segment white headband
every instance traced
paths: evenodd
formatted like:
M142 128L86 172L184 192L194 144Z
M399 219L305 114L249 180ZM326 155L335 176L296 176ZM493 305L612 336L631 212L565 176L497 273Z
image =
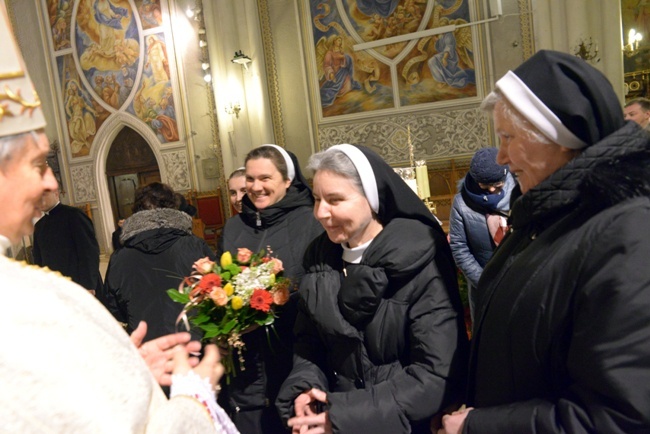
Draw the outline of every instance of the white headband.
M290 157L286 150L279 146L275 144L263 144L262 146L272 147L278 150L284 159L287 166L287 176L291 182L295 177L295 168L293 162Z
M588 145L570 131L561 121L526 85L514 72L508 71L501 79L496 82L496 88L500 90L510 103L545 136L555 143L568 148L575 149L582 149Z
M364 153L358 148L349 144L341 144L339 145L335 145L327 149L327 151L334 150L338 150L344 153L353 163L360 177L363 189L366 197L372 209L375 213L379 213L379 205L378 190L375 175L370 163Z

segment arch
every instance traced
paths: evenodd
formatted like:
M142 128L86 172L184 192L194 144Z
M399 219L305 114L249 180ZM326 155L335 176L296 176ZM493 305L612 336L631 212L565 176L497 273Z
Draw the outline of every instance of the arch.
M119 112L111 115L102 125L96 134L92 149L93 171L95 175L95 184L99 214L102 222L103 233L99 234L105 246L111 246L111 235L115 229L106 174L106 163L111 145L119 132L125 127L129 127L140 134L145 140L153 152L160 171L162 182L167 183L167 174L160 148L161 144L155 134L144 122L125 112Z

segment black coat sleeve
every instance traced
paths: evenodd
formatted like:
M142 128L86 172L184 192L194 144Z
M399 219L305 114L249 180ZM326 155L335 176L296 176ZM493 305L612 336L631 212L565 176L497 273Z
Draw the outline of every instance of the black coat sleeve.
M295 415L294 406L294 399L302 393L314 388L324 391L328 391L328 381L322 369L325 360L324 347L307 313L302 306L301 299L294 329L295 337L294 347L293 366L291 373L282 385L276 402L276 406L285 425L287 420Z

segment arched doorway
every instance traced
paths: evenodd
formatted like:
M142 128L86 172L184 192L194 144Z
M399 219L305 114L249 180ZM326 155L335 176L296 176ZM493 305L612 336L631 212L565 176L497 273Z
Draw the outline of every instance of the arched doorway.
M117 135L112 142L106 159L106 170L107 182L114 222L117 226L119 220L127 218L132 214L131 209L133 204L135 189L153 182L161 182L161 176L158 164L155 156L147 141L136 131L129 127L124 127Z

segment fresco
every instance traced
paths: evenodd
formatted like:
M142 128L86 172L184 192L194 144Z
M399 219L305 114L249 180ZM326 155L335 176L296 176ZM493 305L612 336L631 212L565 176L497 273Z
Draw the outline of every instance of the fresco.
M63 104L66 120L71 153L73 157L81 157L89 155L91 145L97 130L108 116L108 112L99 104L92 97L82 84L71 53L57 58L57 67L61 83L61 87L63 94Z
M170 79L169 63L164 35L160 33L146 36L146 50L145 61L141 83L128 110L149 125L162 143L178 141L179 139L173 95Z
M352 47L357 43L379 40L420 30L470 22L470 10L467 0L309 0L315 63L312 67L317 76L319 103L324 118L444 101L477 96L473 40L470 27L459 28L452 32L420 39L414 43L402 42L356 52Z
M42 0L44 15L50 25L53 56L58 74L61 96L60 106L65 115L67 146L71 158L81 158L91 155L93 141L100 127L113 113L128 113L144 122L155 134L161 143L179 141L179 135L173 95L169 56L167 50L165 34L162 28L163 16L160 0Z
M140 52L139 32L129 2L125 0L81 0L78 5L76 17L76 53L85 78L90 85L97 99L104 102L114 109L120 108L125 102L133 88Z
M160 0L137 0L135 3L140 16L140 20L143 28L145 30L161 26L163 21L163 17L160 5Z
M72 13L72 6L69 0L47 0L47 11L51 32L54 51L66 49L71 47L70 37L70 33Z

